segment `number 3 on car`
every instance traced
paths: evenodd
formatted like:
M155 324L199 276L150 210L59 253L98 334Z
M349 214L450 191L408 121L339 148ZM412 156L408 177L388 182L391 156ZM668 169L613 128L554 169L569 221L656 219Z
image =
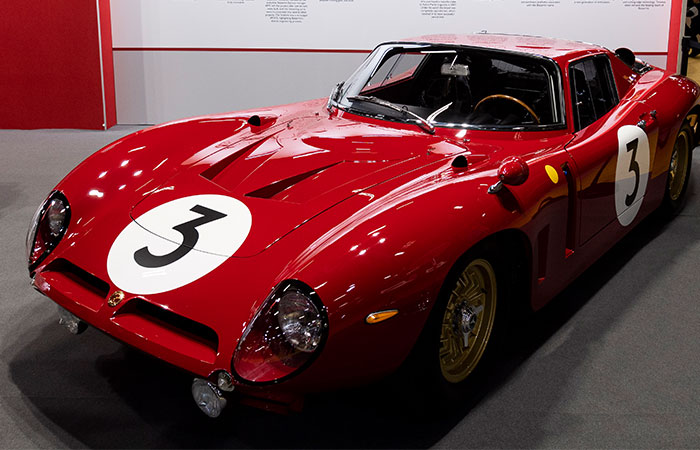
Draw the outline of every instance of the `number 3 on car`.
M213 271L234 254L249 234L252 224L252 215L242 202L228 196L208 194L185 197L164 203L142 214L126 226L113 243L107 258L107 267L109 275L116 287L129 293L142 295L166 292L189 284Z
M650 148L646 133L639 126L626 125L618 129L617 135L619 144L615 177L615 207L619 223L624 226L629 225L634 219L641 206L646 191L649 173Z

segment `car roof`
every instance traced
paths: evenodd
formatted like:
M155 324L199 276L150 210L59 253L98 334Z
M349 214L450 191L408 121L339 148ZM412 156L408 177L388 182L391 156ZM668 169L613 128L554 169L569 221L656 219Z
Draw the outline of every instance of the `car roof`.
M442 34L428 35L402 40L402 42L409 42L456 45L497 49L546 57L562 62L566 60L571 60L587 54L598 53L607 49L597 45L576 41L536 36L501 34L480 33L478 34Z

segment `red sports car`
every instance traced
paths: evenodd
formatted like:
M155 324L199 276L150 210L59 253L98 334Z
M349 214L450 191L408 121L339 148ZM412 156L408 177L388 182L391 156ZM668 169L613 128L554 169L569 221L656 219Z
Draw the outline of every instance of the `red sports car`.
M396 370L409 356L442 389L461 386L494 348L514 313L524 307L537 311L654 209L673 216L683 205L697 133L699 88L694 82L638 61L631 51L545 38L486 34L429 36L379 45L349 79L337 85L329 99L177 121L138 132L97 151L60 182L38 209L27 236L28 264L33 286L59 304L60 321L76 334L90 324L115 338L195 374L192 392L202 411L215 418L232 395L243 401L296 406L305 393L373 381Z

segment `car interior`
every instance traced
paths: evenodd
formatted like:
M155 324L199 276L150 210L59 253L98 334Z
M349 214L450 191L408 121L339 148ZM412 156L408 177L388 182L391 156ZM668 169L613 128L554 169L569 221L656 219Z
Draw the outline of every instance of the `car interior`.
M407 52L400 48L388 52L360 92L364 96L373 96L406 108L436 124L447 124L507 128L560 124L560 115L558 111L558 76L552 62L539 58L509 53L467 49L439 49Z

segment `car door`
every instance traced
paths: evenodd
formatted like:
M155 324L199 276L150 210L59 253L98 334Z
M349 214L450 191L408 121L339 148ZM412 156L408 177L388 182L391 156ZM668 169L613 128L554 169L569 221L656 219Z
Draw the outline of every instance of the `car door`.
M649 114L645 105L634 101L619 100L611 66L607 54L597 54L571 62L567 68L571 99L570 112L575 134L567 149L575 165L577 175L579 215L578 227L579 245L583 245L608 226L616 222L622 227L626 227L634 221L643 201L649 177L650 164L658 133L653 114Z

